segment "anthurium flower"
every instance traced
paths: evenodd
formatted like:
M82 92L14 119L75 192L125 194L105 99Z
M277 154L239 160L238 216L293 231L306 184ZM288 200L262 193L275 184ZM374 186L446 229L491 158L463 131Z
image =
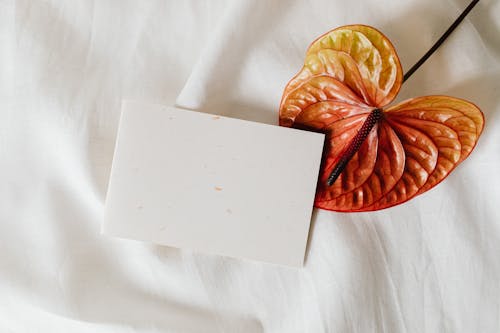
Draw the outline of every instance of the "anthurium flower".
M337 28L321 36L313 42L307 51L303 67L285 88L280 107L280 125L322 132L326 134L325 151L315 201L315 207L337 211L369 211L387 208L404 202L432 188L440 182L472 152L482 131L484 123L483 114L477 106L465 100L442 95L417 97L392 106L388 106L395 98L403 82L403 73L399 58L391 42L380 32L372 27L361 25L351 25Z

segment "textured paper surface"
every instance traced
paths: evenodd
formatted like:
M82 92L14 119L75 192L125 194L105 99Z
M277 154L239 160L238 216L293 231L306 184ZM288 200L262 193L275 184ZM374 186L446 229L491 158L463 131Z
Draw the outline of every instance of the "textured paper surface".
M154 242L175 247L300 267L303 262L324 138L323 134L314 133L157 105L134 102L124 102L105 210L103 232L109 235Z

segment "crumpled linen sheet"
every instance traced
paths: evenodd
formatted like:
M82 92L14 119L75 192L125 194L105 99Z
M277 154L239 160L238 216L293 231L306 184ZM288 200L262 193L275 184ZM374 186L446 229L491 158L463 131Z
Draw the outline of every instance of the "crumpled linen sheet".
M306 48L315 37L337 26L354 23L374 25L394 42L405 70L414 64L468 4L466 0L238 1L4 1L0 2L0 86L0 332L485 332L500 332L500 59L500 2L483 0L439 50L404 85L397 100L429 94L444 94L465 98L481 106L487 124L475 152L440 185L406 204L378 212L346 214L315 210L304 269L292 269L101 236L100 227L122 98L171 105L277 125L277 111L284 85L300 68Z

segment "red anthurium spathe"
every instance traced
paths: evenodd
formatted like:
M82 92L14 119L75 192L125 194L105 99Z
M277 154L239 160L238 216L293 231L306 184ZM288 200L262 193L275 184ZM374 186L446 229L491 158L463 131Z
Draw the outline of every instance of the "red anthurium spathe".
M361 25L350 25L335 29L325 34L312 43L307 52L303 68L286 86L280 106L280 125L317 131L326 132L325 153L315 200L315 207L337 211L369 211L387 208L404 202L432 188L444 179L473 149L482 131L484 123L483 115L477 106L467 101L447 96L428 96L411 99L393 106L387 107L395 98L403 82L403 73L399 59L391 42L380 32L372 27Z

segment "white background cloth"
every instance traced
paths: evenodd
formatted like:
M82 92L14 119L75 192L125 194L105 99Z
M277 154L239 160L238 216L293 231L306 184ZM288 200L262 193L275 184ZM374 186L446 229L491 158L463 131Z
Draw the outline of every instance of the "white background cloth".
M305 267L299 270L202 254L138 242L108 238L99 233L122 98L179 106L277 125L279 100L286 83L300 69L308 43L324 32L344 24L361 23L376 26L393 41L405 70L414 64L468 4L466 0L197 1L78 1L4 0L0 2L0 98L0 332L417 332L500 332L500 1L483 0L446 42L404 85L396 101L414 96L444 94L468 99L483 108L487 123L476 150L441 185L405 204L379 212L346 214L315 210Z

